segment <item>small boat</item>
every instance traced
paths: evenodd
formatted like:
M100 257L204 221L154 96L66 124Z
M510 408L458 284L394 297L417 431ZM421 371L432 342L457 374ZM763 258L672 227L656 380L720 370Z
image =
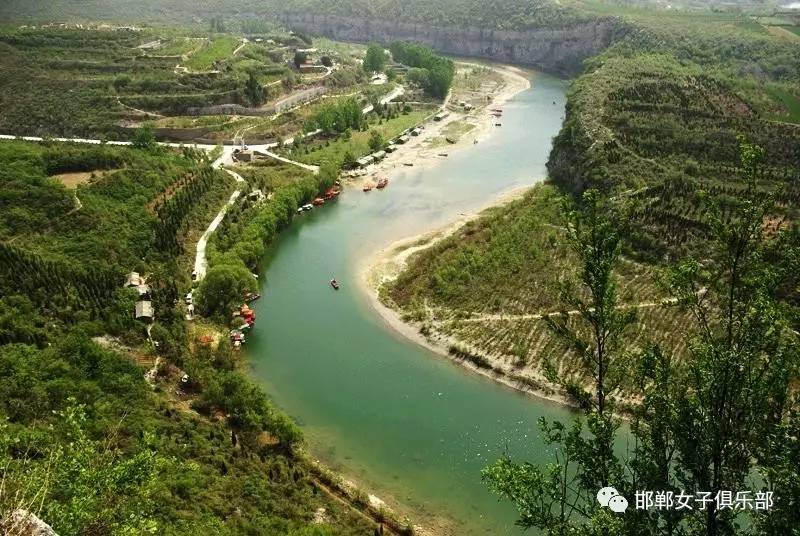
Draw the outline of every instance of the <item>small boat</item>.
M448 153L444 153L445 152L441 153L438 153L438 156L443 157L447 157L448 155Z
M313 199L313 205L316 206L320 206L324 204L325 202L326 201L322 198L318 198L320 197Z
M495 126L500 127L503 125L500 123L495 123Z
M339 290L340 286L336 279L331 279L330 282L331 287L336 290Z
M404 164L403 162L403 165L408 167L412 167L414 164L409 162L405 162Z
M260 298L261 297L260 293L254 292L247 292L245 295L245 301L247 302L251 302L256 300Z
M297 212L297 213L301 213L305 210L301 207L298 207Z
M371 184L365 184L362 189L364 192L368 192L372 190L373 189L373 185Z
M378 183L377 182L376 188L381 189L385 188L388 184L388 182L389 182L387 178L381 178Z
M324 197L325 200L331 200L338 196L341 192L341 191L335 188L330 188L325 192Z
M315 207L311 204L309 203L304 205L300 208L304 211L309 211L313 209Z
M445 137L445 140L450 144L455 144L456 142L456 140L450 137Z

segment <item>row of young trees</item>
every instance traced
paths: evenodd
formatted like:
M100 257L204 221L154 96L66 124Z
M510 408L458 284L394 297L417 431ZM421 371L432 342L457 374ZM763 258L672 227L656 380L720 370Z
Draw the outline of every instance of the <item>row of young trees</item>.
M4 284L0 285L0 289L11 294L23 294L43 300L52 300L56 295L69 302L74 306L87 307L97 310L106 307L121 284L122 276L114 271L102 271L80 272L61 262L46 259L33 253L17 248L10 244L0 242L0 275Z
M305 131L311 131L315 129L320 129L326 134L333 134L342 133L348 130L361 130L365 122L361 106L355 98L349 98L340 102L324 106L320 109L311 121L305 125Z
M772 198L755 187L762 150L742 143L741 158L749 187L734 217L723 218L715 202L707 220L714 239L706 260L688 259L673 267L667 285L680 304L689 310L696 322L687 362L675 362L669 349L653 345L636 356L622 354L634 319L633 311L618 307L614 271L631 211L590 189L571 213L570 239L581 263L580 293L567 287L564 295L579 312L582 326L576 329L563 318L551 318L551 329L583 357L583 365L594 381L583 418L572 424L541 421L542 432L555 458L546 468L504 458L484 469L484 477L493 491L513 501L520 511L519 524L552 535L678 535L791 534L800 526L800 490L797 395L790 387L800 364L800 346L776 298L778 288L800 267L798 245L781 236L765 238L762 224L772 208ZM630 369L620 362L638 358L640 400L631 422L632 448L623 455L615 446L620 428L613 396L621 375ZM632 504L637 491L659 490L674 494L708 492L712 500L703 507L644 509ZM746 491L774 492L774 503L770 510L748 511L717 506L716 495ZM623 515L598 504L597 491L611 485L631 503ZM768 252L782 251L777 257Z
M155 235L156 245L162 250L174 253L180 251L179 231L185 219L198 201L213 185L215 172L208 162L199 165L191 180L174 195L161 205L156 208L158 218L155 228Z

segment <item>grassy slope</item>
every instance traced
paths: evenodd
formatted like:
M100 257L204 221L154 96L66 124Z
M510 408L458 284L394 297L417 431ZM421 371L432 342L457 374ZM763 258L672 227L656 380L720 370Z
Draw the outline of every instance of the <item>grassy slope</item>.
M793 120L791 89L800 78L797 46L774 38L730 15L655 17L651 13L592 5L603 14L625 15L638 30L589 63L587 72L574 83L568 100L566 124L555 140L548 169L563 193L593 185L634 195L638 205L634 230L629 239L629 260L619 265L624 300L645 301L658 294L657 275L664 260L701 250L707 234L705 191L715 197L724 208L733 207L743 186L739 178L737 135L742 134L767 149L766 171L759 185L766 190L783 186L777 218L796 219L800 193L797 187L800 140L800 128L769 119ZM561 194L547 186L523 200L489 211L456 235L413 257L406 271L384 293L426 332L438 332L468 344L473 353L498 358L492 363L509 375L533 378L552 360L565 376L577 368L575 358L556 342L541 320L512 316L560 310L557 292L559 275L574 272L574 261L564 246L561 217L552 208ZM686 351L672 334L687 332L690 321L673 307L642 308L638 326L627 337L631 345L642 345L649 339L659 341L680 356ZM789 96L777 104L773 95Z

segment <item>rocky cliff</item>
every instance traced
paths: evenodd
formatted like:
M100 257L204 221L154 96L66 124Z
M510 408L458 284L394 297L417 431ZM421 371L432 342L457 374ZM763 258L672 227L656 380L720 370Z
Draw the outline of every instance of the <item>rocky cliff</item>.
M600 52L624 32L623 26L615 19L600 19L557 28L535 28L524 30L495 30L472 27L438 26L378 19L358 18L324 15L285 13L277 16L283 24L292 29L344 41L388 43L397 40L407 40L425 44L440 52L461 56L477 57L517 64L534 66L547 71L573 76L581 72L583 60Z

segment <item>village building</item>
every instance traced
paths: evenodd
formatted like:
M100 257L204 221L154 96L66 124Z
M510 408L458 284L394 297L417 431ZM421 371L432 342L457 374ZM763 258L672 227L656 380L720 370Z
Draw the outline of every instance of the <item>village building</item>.
M376 161L376 162L381 160L386 157L386 152L382 150L381 150L371 154L370 156Z
M445 111L441 111L434 116L434 120L436 121L440 121L448 117L449 113Z
M371 155L369 155L358 159L356 162L358 166L358 167L363 168L373 163L374 159Z
M142 300L135 303L135 317L137 320L152 321L154 314L152 302L148 300Z

